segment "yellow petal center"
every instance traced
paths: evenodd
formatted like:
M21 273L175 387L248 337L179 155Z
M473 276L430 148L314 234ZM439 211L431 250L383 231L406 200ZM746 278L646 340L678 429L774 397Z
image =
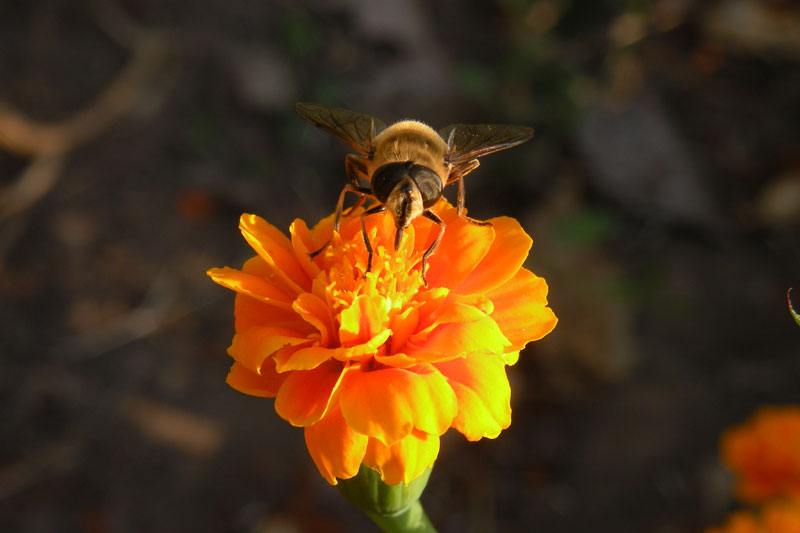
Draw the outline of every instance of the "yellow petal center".
M343 312L351 308L362 294L372 301L376 312L373 318L381 322L372 325L375 331L388 327L393 317L410 306L416 306L415 297L421 291L425 290L420 268L421 252L413 250L413 229L407 232L398 250L383 245L377 238L378 231L374 227L369 236L374 251L370 270L367 273L367 255L363 241L360 237L353 242L336 237L325 251L322 259L323 269L320 275L324 281L324 294L335 316L339 318Z

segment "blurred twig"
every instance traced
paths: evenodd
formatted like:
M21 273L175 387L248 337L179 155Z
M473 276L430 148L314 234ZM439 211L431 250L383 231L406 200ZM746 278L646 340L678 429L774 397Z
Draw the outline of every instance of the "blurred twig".
M126 66L111 83L90 105L63 121L52 123L44 123L30 119L7 103L0 102L0 147L18 155L37 157L60 155L73 150L78 146L96 137L132 108L165 59L168 51L168 46L164 36L154 33L141 40L134 49L131 58Z
M95 2L92 7L93 15L101 29L132 53L127 64L104 90L83 109L74 113L67 119L56 122L43 122L32 119L6 102L0 101L0 148L19 156L30 158L30 162L16 179L0 189L0 222L22 214L47 195L57 183L67 155L77 147L96 138L113 124L132 110L151 85L171 56L173 49L168 34L163 31L140 28L121 11L108 2ZM23 232L24 223L9 224L10 230L0 236L0 271L5 254Z
M174 305L178 298L174 280L165 267L154 279L140 305L119 318L106 322L103 327L73 339L68 339L63 348L66 353L75 353L75 360L89 359L103 355L136 340L149 336L166 325L182 318L192 310L177 312Z
M23 211L43 197L56 183L64 162L64 154L54 154L52 155L41 155L34 158L22 172L15 182L0 190L0 220L11 217Z

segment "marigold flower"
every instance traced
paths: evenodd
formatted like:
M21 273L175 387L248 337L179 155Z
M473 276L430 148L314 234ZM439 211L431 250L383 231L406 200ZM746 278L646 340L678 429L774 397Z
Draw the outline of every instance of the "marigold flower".
M332 215L310 230L299 218L290 227L290 238L257 216L244 214L239 229L258 255L245 262L241 270L217 267L207 272L214 281L237 292L234 311L236 332L228 352L234 361L226 382L243 393L275 399L275 411L293 425L303 427L309 452L323 477L331 484L356 475L362 462L379 472L385 484L408 483L430 467L439 453L439 437L452 426L471 440L495 437L510 424L510 389L504 366L516 363L520 350L529 342L541 338L553 329L557 319L547 306L545 281L522 267L532 242L516 220L505 217L491 219L491 226L475 226L457 215L454 207L442 199L434 209L448 227L436 252L428 259L427 287L421 274L421 257L440 229L420 216L407 229L398 250L394 250L395 224L388 213L365 217L368 236L375 252L371 271L365 276L367 256L360 227L360 208L343 218L340 233L321 254L311 259L308 252L319 249L333 233Z
M780 500L768 503L759 512L743 511L738 511L731 514L723 526L708 528L704 533L800 533L800 507L796 502Z
M777 496L789 496L800 497L800 407L794 406L785 407L766 407L759 410L751 419L741 426L728 429L721 438L721 453L723 460L737 477L736 496L744 502L755 503Z

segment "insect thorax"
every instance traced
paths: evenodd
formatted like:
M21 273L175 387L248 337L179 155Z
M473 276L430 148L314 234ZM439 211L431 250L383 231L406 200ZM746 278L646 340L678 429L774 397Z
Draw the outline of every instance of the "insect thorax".
M426 166L438 173L442 170L446 148L446 144L434 130L421 122L413 121L402 121L394 124L379 134L375 139L375 145L374 162L379 166L389 163L398 162L410 162Z

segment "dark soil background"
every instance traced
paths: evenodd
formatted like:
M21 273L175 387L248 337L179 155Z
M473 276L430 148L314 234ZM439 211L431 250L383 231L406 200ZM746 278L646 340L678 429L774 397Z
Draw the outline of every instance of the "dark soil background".
M301 432L276 416L271 401L243 396L223 383L230 363L225 351L233 334L233 293L213 284L203 273L211 266L237 266L252 253L236 229L240 212L257 213L283 229L297 216L313 222L332 211L343 180L344 146L302 121L292 110L297 100L350 107L391 121L412 116L438 127L454 122L514 123L535 126L538 135L526 145L487 158L467 182L467 205L475 218L515 215L532 235L535 244L527 266L547 279L559 325L548 338L529 347L510 371L515 422L498 439L472 443L448 432L423 501L441 532L694 532L722 520L732 507L729 478L717 460L717 439L724 427L741 422L759 405L800 403L800 330L788 315L786 289L800 286L800 10L791 0L598 0L498 0L493 2L336 0L280 1L0 1L0 532L316 532L375 531L373 525L321 479L306 452Z

